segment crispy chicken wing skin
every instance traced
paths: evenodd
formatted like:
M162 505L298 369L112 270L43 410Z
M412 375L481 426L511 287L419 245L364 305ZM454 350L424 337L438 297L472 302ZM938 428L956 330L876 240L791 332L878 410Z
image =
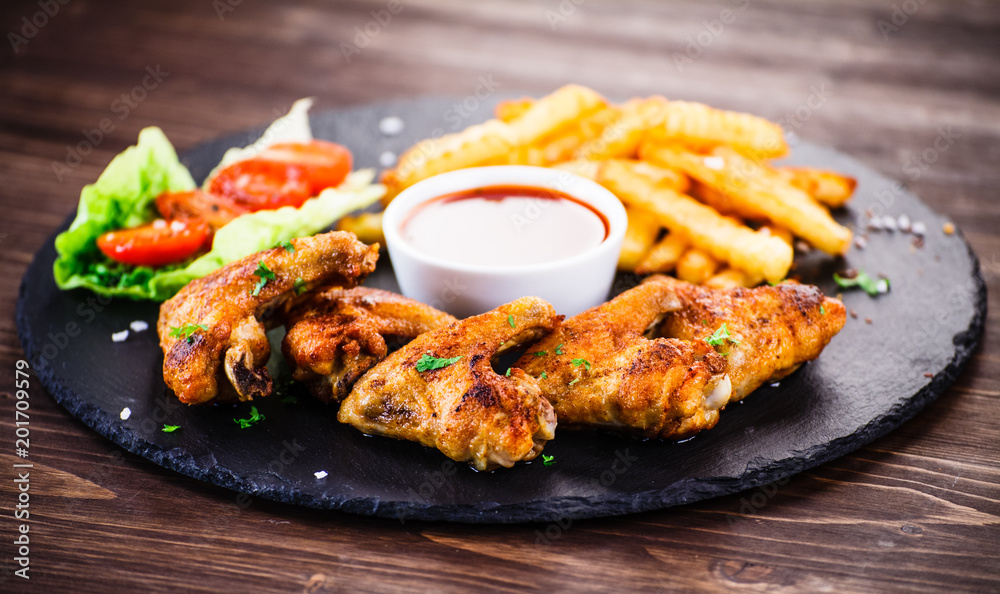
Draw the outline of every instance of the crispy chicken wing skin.
M565 321L558 330L532 347L517 364L538 380L544 396L552 402L560 424L576 427L601 427L648 437L681 438L715 425L719 410L729 398L729 386L725 378L726 360L704 342L645 337L664 317L682 305L669 283L654 279L623 293L614 299Z
M293 251L277 247L254 254L189 283L175 296L161 305L158 326L161 347L164 353L164 380L183 402L190 404L204 403L215 398L247 400L268 395L273 387L265 366L271 352L265 331L273 315L296 299L296 292L329 285L353 286L373 270L378 256L378 247L362 244L352 233L332 232L311 237L292 240ZM193 330L188 338L171 336L171 328L186 328ZM268 270L274 275L254 294L256 288L268 275ZM228 380L219 384L223 374Z
M494 373L490 359L498 352L533 340L555 328L560 320L551 305L539 298L525 297L488 312L421 335L382 361L361 378L341 406L337 420L350 424L365 433L410 440L436 448L452 459L467 462L480 470L500 466L511 467L515 462L536 458L546 441L553 438L556 421L551 405L542 397L537 381L519 369L512 369L508 377ZM424 355L444 359L460 357L457 361L439 369L418 371L417 364Z
M369 369L386 357L388 349L385 337L390 336L407 340L457 321L454 317L427 305L391 292L363 287L348 289L332 288L315 294L292 310L286 320L287 332L282 344L282 350L296 380L305 382L317 398L329 403L339 403L348 395L355 382Z
M815 359L844 325L846 317L844 305L839 300L825 296L817 287L790 282L750 289L738 288L720 291L671 279L667 279L684 306L664 318L659 330L660 335L692 341L704 341L725 324L726 330L733 340L725 340L717 347L720 353L727 353L728 373L733 389L729 402L741 400L764 383L780 379L795 371L804 362Z

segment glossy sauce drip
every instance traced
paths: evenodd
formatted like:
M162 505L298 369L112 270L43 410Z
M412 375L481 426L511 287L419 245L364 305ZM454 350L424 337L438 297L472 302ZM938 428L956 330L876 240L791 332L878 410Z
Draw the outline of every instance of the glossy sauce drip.
M521 186L491 186L444 195L424 203L413 210L400 227L402 238L419 251L431 256L457 263L495 267L512 267L548 263L574 256L598 245L608 237L609 224L604 215L590 206L562 192L545 188Z

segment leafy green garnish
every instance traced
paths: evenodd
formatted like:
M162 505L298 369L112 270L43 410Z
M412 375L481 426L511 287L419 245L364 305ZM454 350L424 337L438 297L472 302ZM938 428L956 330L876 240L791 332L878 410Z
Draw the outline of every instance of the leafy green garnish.
M820 314L821 315L825 316L826 314L826 310L824 306L822 305L821 305L819 310Z
M589 371L591 368L591 363L585 359L581 358L577 358L572 360L573 367L578 367L582 365Z
M283 248L290 253L295 253L295 247L291 241L288 240L277 243L279 244L277 245Z
M554 455L550 456L542 454L543 461L543 465L546 466L550 466L555 463L554 459Z
M506 370L505 377L510 377L511 375L511 369L510 367Z
M516 327L516 325L513 316L510 314L508 314L507 319L508 323L512 329Z
M180 427L179 425L170 425L164 424L163 429L162 427L162 432L167 433L171 433L181 428Z
M175 338L181 338L186 339L189 344L194 342L193 335L200 330L203 331L208 331L209 329L208 325L188 323L180 327L170 327L169 336Z
M233 419L240 427L242 429L248 428L266 418L265 416L259 413L255 406L252 406L250 412L250 417L248 418Z
M254 296L258 296L262 288L266 285L269 280L275 280L276 277L274 272L267 267L263 260L260 260L256 269L253 274L260 277L251 294Z
M424 353L415 365L418 372L423 372L443 368L453 364L462 358L461 356L450 358L440 358L434 357L427 353Z
M738 345L739 341L731 337L725 323L710 336L704 340L711 346L715 347L720 346L726 341Z
M863 270L858 270L856 275L852 278L845 277L838 274L834 273L833 277L838 286L844 289L848 289L857 287L862 289L871 296L876 296L883 293L887 293L890 288L890 284L887 278L874 279Z
M560 343L555 349L555 354L560 355L564 354L562 348L563 347L565 343Z
M577 377L568 383L568 385L572 386L579 382L581 378Z
M294 280L293 287L296 296L299 296L307 290L307 283L300 276Z
M544 371L543 370L540 377L543 379L548 379L547 373Z
M538 351L534 353L535 358L536 357L540 357L545 356L549 353L548 352L543 350L544 351Z

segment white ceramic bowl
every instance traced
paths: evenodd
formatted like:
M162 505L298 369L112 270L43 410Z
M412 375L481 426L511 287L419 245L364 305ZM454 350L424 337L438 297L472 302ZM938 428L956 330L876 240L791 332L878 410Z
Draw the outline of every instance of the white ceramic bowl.
M627 224L626 212L617 197L595 182L564 171L538 167L509 165L462 169L437 175L417 183L401 192L384 211L383 231L396 276L404 295L461 317L479 314L524 296L537 296L549 301L559 313L572 316L606 300L613 280ZM603 242L574 256L546 263L512 267L501 267L455 263L419 251L403 239L400 229L410 211L420 204L443 195L471 189L499 185L531 186L558 190L587 204L604 214L609 224L609 231Z

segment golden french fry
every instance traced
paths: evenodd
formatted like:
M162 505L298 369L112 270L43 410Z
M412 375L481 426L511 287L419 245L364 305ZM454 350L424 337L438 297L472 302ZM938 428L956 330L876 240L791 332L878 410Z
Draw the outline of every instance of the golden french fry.
M628 218L628 223L619 258L618 268L622 270L633 271L655 242L660 232L661 226L657 217L645 209L630 207L625 207Z
M794 238L791 232L784 228L771 224L763 225L756 230L760 233L777 237L789 245L793 247Z
M690 179L682 172L672 168L661 167L645 161L622 159L612 159L623 167L628 169L630 172L647 177L657 185L667 187L681 193L686 193L690 187Z
M692 245L710 254L714 257L752 274L760 274L772 283L784 279L792 263L793 249L779 239L760 234L721 215L711 208L690 197L665 187L658 186L644 176L633 173L616 161L608 161L598 169L598 181L628 204L648 209L659 216L661 223L673 232L683 233L690 241Z
M731 200L742 216L765 218L788 229L795 235L803 238L821 251L842 256L850 246L852 235L850 230L836 223L827 211L801 190L776 176L769 173L766 168L744 157L730 147L716 147L709 156L691 153L676 145L661 145L646 143L639 149L643 158L659 165L681 169L695 179L720 191Z
M708 279L704 284L709 287L717 289L728 289L740 287L749 288L753 287L761 283L763 279L759 277L750 275L740 270L733 268L725 268Z
M550 165L550 168L562 170L594 181L598 181L600 169L603 167L604 161L596 161L584 159L577 159L566 161Z
M759 209L747 208L741 203L731 198L727 195L714 187L695 179L691 183L690 194L717 211L722 215L757 221L766 220L765 213Z
M674 269L682 255L689 249L690 243L681 233L670 232L655 243L643 257L636 267L635 272L641 275L669 272Z
M518 117L509 122L512 138L515 145L525 145L537 142L546 137L603 108L606 104L605 99L594 91L586 87L571 84L565 86L542 98L535 101Z
M634 157L648 129L662 122L663 107L667 102L663 97L654 97L647 99L633 99L622 106L619 116L603 128L600 135L589 140L578 149L575 156L579 158L593 159L626 158Z
M697 149L712 145L727 145L744 155L759 160L783 156L789 151L781 126L760 117L749 114L716 109L700 103L680 101L668 101L665 106L661 124L651 131L652 138L657 141L673 141Z
M805 167L778 167L774 169L778 175L796 187L804 191L819 202L831 208L839 208L846 204L852 196L857 183L855 179L832 171Z
M518 146L508 125L497 120L490 120L482 124L471 126L458 133L425 140L412 147L401 155L395 168L384 172L381 182L388 188L382 203L387 204L402 190L417 182L439 173L467 167L508 163L511 151Z
M546 165L571 159L579 148L590 139L597 137L620 113L620 108L613 106L607 106L590 115L583 118L552 138L546 140L541 149Z
M505 164L522 165L543 166L545 163L543 152L539 147L532 145L526 145L513 148L508 155Z
M518 118L532 106L535 100L529 97L525 97L520 99L513 99L500 101L495 108L495 118L501 121L509 123L511 121Z
M383 213L362 212L357 215L344 217L337 223L336 228L339 231L348 231L353 233L357 236L359 240L367 244L379 243L381 245L385 245L385 240L382 229L382 223Z
M718 260L702 250L692 247L683 253L676 264L676 276L681 280L695 284L703 284L712 277L721 264Z

